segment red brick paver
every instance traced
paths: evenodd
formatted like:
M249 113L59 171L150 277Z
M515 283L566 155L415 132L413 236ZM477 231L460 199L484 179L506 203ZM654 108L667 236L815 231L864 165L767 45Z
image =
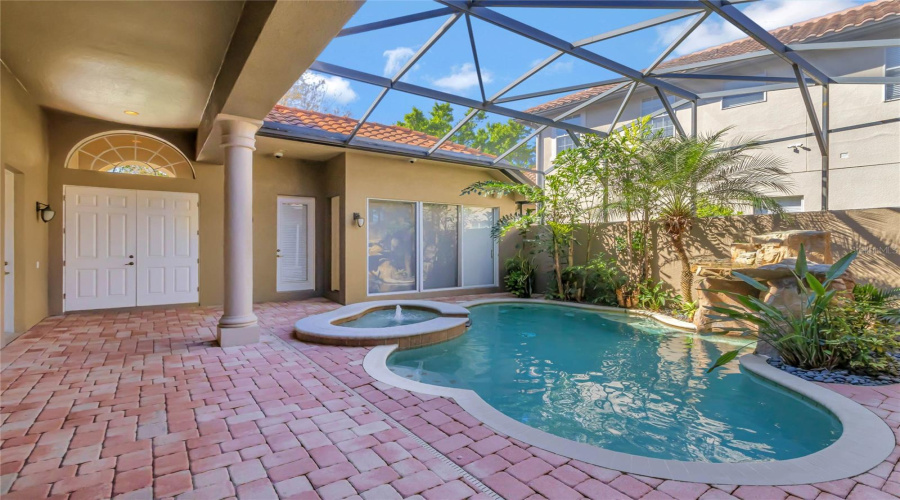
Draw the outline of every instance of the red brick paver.
M368 349L322 346L298 342L290 336L295 320L339 307L323 299L303 301L257 305L257 313L266 331L260 344L222 350L213 341L218 308L183 307L146 310L78 313L48 318L2 350L2 398L0 402L0 492L5 500L50 498L198 498L357 498L381 500L409 497L437 499L487 498L478 481L505 498L680 499L876 499L900 497L899 448L882 464L859 477L819 484L772 487L710 485L649 478L597 467L541 450L489 429L449 399L413 393L373 380L361 366ZM896 431L900 425L900 385L872 388L825 385L871 409Z

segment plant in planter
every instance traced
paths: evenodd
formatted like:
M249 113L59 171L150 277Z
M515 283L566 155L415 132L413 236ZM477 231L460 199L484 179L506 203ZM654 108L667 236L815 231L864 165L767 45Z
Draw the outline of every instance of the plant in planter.
M873 316L871 308L864 302L854 301L851 296L839 295L837 290L829 289L831 283L845 272L857 255L855 251L848 254L829 267L821 280L809 271L804 249L801 245L793 272L800 298L800 310L795 314L778 309L755 297L724 291L720 292L732 297L744 308L708 306L724 319L736 320L746 325L755 325L759 341L768 343L775 349L785 364L804 369L824 369L847 368L876 372L893 366L893 360L887 354L900 348L896 329L880 327L885 324ZM746 346L722 354L708 370L710 372L736 358ZM750 277L734 271L733 275L761 291L768 291L768 287Z

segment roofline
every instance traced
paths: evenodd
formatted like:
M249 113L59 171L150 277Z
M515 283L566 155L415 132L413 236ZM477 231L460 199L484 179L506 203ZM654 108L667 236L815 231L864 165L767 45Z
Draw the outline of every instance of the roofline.
M381 141L358 136L354 143L346 144L345 135L321 130L270 121L265 121L257 133L258 136L339 147L341 149L354 150L387 154L394 156L406 156L426 160L430 160L501 171L512 179L521 182L517 177L527 172L540 175L541 171L513 166L507 162L497 164L493 163L493 159L486 156L484 160L480 161L469 154L439 150L433 154L426 156L428 148L389 141ZM383 144L391 144L390 148Z
M703 64L702 69L711 68L736 62L767 57L778 57L767 49L714 59L665 68L657 68L656 72L651 72L648 76L659 76L660 72L668 72L689 71L696 64ZM858 25L848 26L842 29L825 33L821 35L808 37L799 42L794 42L790 45L801 45L818 43L833 38L839 38L853 32L881 27L885 23L900 19L900 15L896 14L889 15ZM525 111L538 115L543 115L547 113L554 113L579 105L594 96L589 96L584 98L554 107L536 111L532 108ZM750 37L744 37L733 41L704 49L679 57L685 57L702 52L745 40ZM800 23L811 22L821 18L840 13L844 10L812 18ZM596 102L603 102L620 93L617 91ZM770 32L789 27L794 25L787 25L770 30ZM845 11L855 9L867 4L861 5L845 9Z

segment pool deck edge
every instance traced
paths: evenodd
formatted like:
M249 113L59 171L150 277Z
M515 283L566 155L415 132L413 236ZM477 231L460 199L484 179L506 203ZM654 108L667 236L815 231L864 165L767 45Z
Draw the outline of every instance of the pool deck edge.
M755 375L817 403L833 414L842 423L843 431L838 440L822 450L806 456L787 460L767 462L723 463L688 462L650 458L613 451L559 437L529 426L503 414L485 401L474 391L426 384L401 377L387 367L387 359L398 345L384 345L373 348L364 359L363 368L375 379L405 390L450 398L474 417L498 432L551 452L587 463L628 473L673 480L718 484L749 485L792 485L832 481L859 475L882 463L893 451L895 444L894 433L882 419L859 404L835 392L801 379L769 365L763 356L748 354L740 358L741 366ZM580 304L573 304L527 299L487 299L462 304L468 306L487 303L534 302L609 312L629 313L625 310ZM649 312L637 314L653 317Z

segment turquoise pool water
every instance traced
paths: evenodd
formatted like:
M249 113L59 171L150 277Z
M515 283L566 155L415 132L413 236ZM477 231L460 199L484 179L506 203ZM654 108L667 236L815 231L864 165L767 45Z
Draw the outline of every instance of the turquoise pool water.
M395 309L385 309L373 311L366 314L355 320L342 323L338 326L357 328L381 328L411 324L422 322L438 317L436 313L419 309L401 309L401 317L397 319Z
M734 348L734 344L710 341L667 328L652 320L552 305L507 303L470 307L472 326L466 334L445 343L393 353L387 366L400 376L435 385L472 389L499 411L525 424L562 437L620 452L663 459L706 462L735 462L781 460L804 456L827 447L841 435L840 422L828 412L739 369L736 362L708 375L704 371L721 353Z

